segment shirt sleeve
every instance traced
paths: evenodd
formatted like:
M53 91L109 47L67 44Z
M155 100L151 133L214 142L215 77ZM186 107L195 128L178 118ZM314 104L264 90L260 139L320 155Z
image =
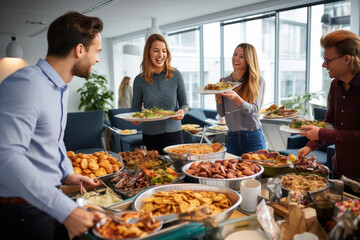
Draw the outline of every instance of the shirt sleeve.
M328 109L326 113L324 121L333 125L334 125L335 120L334 122L335 108L334 110L335 104L335 93L337 85L337 81L335 80L333 80L331 84L330 91L329 89L328 104Z
M177 99L179 104L179 108L181 109L186 113L188 109L188 106L186 92L185 88L184 81L180 72L178 71L179 78L177 92Z
M256 99L254 103L249 103L244 100L243 103L240 108L242 113L249 115L254 115L258 114L260 107L262 103L264 92L264 80L261 76L260 79L260 84L259 95L257 99Z
M10 81L2 82L6 85L0 87L0 131L2 135L0 139L0 154L1 158L0 165L0 187L4 192L8 191L17 196L23 198L32 205L52 216L60 222L64 221L77 206L76 203L64 194L58 189L47 182L43 175L26 155L31 140L34 135L35 129L39 115L41 115L41 111L40 107L43 100L40 93L42 91L34 84L27 80L14 78Z
M141 86L141 82L142 80L141 75L139 75L135 78L134 82L133 93L133 97L132 102L131 111L136 112L140 112L141 110L143 99L143 95Z

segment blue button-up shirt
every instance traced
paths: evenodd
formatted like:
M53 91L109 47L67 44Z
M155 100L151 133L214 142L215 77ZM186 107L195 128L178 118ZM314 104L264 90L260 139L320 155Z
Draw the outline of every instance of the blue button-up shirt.
M34 206L46 212L62 223L77 206L72 200L62 193L59 188L65 176L74 172L70 161L67 157L63 139L66 122L68 93L67 86L63 80L47 61L40 59L36 66L27 67L19 70L4 80L0 85L0 197L21 197Z

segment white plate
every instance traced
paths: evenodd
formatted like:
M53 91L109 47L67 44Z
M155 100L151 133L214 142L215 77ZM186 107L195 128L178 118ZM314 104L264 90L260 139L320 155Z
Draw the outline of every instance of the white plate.
M281 131L287 132L290 133L297 133L306 132L303 130L292 128L287 125L281 125L279 129Z
M225 238L225 240L235 240L243 239L262 240L267 240L266 234L260 229L255 229L257 230L245 230L232 233Z
M210 126L209 129L215 131L228 131L229 130L227 126Z
M135 129L127 129L123 130L118 130L117 133L121 135L132 135L137 134L137 130Z
M195 91L195 93L204 94L202 95L212 94L223 93L233 89L239 86L242 83L236 82L234 82L234 86L231 88L220 90L205 90L204 87L198 87Z
M145 122L156 121L165 120L169 118L180 116L180 114L176 114L176 115L162 117L154 118L134 118L131 116L137 112L131 112L129 113L124 113L115 115L115 117L121 118L127 121L136 122Z

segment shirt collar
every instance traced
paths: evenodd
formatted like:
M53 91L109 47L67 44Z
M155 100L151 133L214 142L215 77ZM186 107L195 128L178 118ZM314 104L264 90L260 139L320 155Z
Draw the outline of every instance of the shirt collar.
M67 86L63 79L60 76L55 70L47 61L43 59L39 59L39 60L36 65L41 69L52 83L59 89L63 91L66 90Z
M353 87L357 86L360 86L360 70L353 78L349 83L350 86L355 86Z

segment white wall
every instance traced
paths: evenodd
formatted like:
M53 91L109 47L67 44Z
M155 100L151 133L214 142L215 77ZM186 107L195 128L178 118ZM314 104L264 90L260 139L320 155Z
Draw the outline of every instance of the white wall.
M20 36L16 36L18 42L21 46L23 50L23 57L26 62L30 65L35 65L39 58L45 58L47 51L47 43L46 32L41 34L34 37ZM111 58L109 56L110 49L109 48L110 44L108 39L102 39L102 50L100 53L100 62L96 64L92 67L100 74L104 74L108 76L111 83L112 81L112 75L110 69L110 64L109 62ZM78 106L80 102L80 95L75 91L83 85L84 81L82 78L74 77L72 81L69 84L69 89L70 93L68 105L68 112L74 112L79 111ZM11 40L11 35L0 35L0 64L2 63L6 54L6 48L8 44ZM1 78L0 83L5 77L0 73ZM0 65L0 71L4 72Z

